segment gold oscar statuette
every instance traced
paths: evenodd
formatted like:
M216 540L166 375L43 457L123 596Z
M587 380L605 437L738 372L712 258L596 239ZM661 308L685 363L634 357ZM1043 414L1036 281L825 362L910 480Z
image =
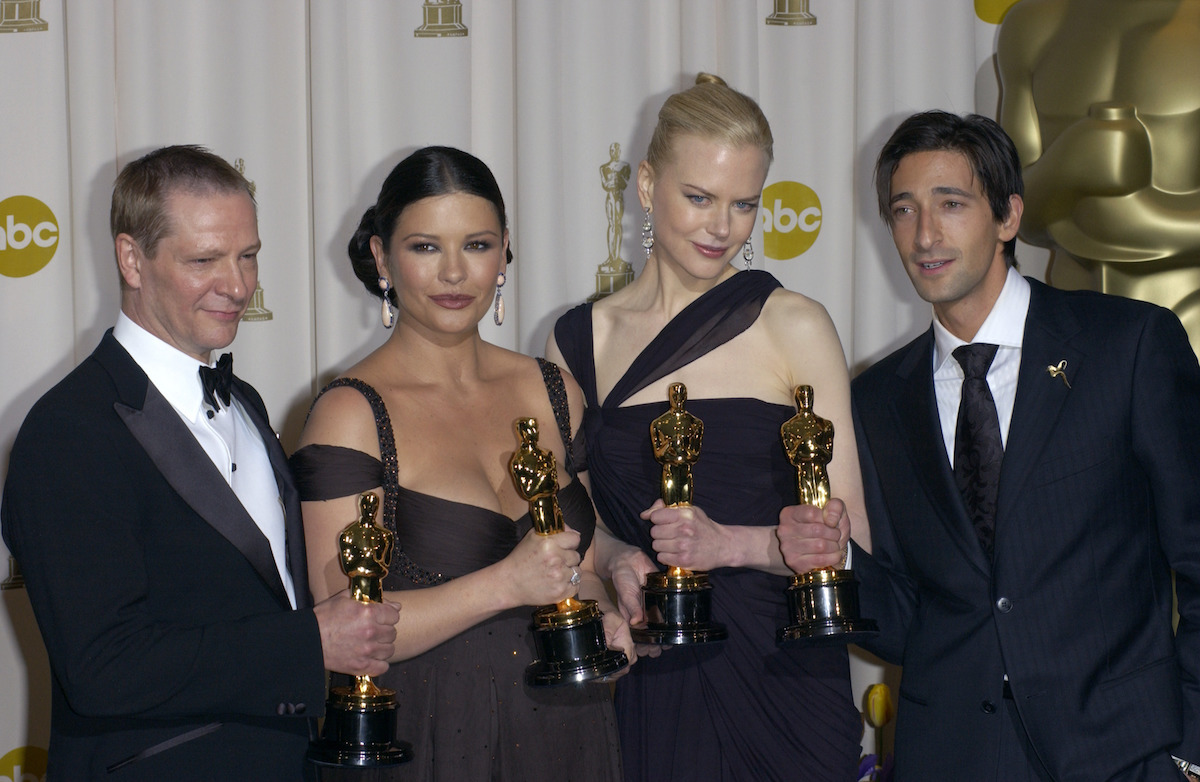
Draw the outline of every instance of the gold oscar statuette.
M607 649L602 619L603 615L595 600L579 600L575 595L561 600L556 604L539 607L533 614L533 629L537 659L526 668L525 683L534 687L575 684L602 679L628 666L628 660L624 652ZM518 495L528 503L533 528L537 535L548 536L562 532L565 528L563 515L557 499L558 485L556 460L553 453L538 446L538 424L535 418L519 418L513 423L520 444L509 460L509 471ZM570 583L576 587L579 581L579 572L576 568Z
M321 738L311 743L308 753L309 762L319 766L350 767L375 767L395 765L410 760L412 756L411 745L395 740L396 720L395 691L377 686L368 675L358 675L350 686L332 686L326 705L326 715ZM394 541L394 533L374 523L380 502L374 493L366 492L359 496L360 517L340 532L338 539L341 569L348 576L351 596L361 602L382 602L382 582L388 572Z
M858 585L851 570L828 567L792 576L787 595L791 623L777 631L778 642L825 643L853 643L877 632L877 622L859 616ZM813 412L813 388L802 384L793 390L797 413L781 426L782 443L789 460L796 469L798 503L824 508L831 495L827 467L833 456L834 429L832 423Z
M666 645L696 644L722 640L728 636L726 626L711 620L711 587L707 574L672 566L667 570L648 574L642 590L647 624L631 628L634 640L643 643ZM669 410L650 423L651 446L656 460L662 465L661 498L668 508L692 505L694 489L692 467L699 459L704 430L703 421L685 410L687 391L683 383L672 383L668 388Z

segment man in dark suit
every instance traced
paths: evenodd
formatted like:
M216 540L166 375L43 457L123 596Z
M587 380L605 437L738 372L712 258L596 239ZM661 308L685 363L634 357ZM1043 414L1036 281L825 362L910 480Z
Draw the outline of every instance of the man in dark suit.
M1016 273L1014 247L1023 208L1021 170L1013 144L996 123L984 117L925 112L903 122L883 148L875 169L879 206L913 286L935 311L932 329L861 374L851 387L873 552L854 547L851 565L861 582L862 614L880 620L881 635L866 647L903 667L896 724L896 780L1183 780L1177 760L1200 761L1200 370L1178 319L1158 306L1090 292L1055 290ZM779 532L786 559L806 562L803 524L785 515ZM1176 572L1180 625L1172 632L1172 569Z
M394 649L396 607L359 604L343 593L313 607L308 587L299 500L259 394L232 374L227 360L210 369L211 353L230 345L256 285L259 242L255 206L248 182L228 162L197 147L166 147L125 166L114 187L111 220L122 291L121 314L94 352L32 408L14 444L0 512L5 540L20 564L50 659L53 681L48 779L240 780L299 780L313 719L324 709L324 669L379 675Z

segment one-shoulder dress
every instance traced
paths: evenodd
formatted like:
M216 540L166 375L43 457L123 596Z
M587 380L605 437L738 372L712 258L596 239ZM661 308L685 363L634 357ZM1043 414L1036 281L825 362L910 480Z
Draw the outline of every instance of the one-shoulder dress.
M843 648L795 649L776 645L776 629L787 623L786 577L750 569L722 568L710 572L714 620L726 624L730 636L723 642L667 648L658 659L641 658L616 685L616 709L626 780L792 780L842 782L856 778L863 723L852 701L847 650ZM679 313L636 358L601 405L597 399L591 304L584 304L565 313L555 325L555 340L587 400L583 429L591 487L601 517L613 534L655 557L647 523L638 515L661 495L661 467L651 452L649 423L668 409L666 381L661 402L621 407L623 401L741 333L757 319L768 295L780 285L768 272L746 270L717 285ZM706 399L703 387L689 387L686 409L705 423L700 459L694 466L694 503L720 524L777 525L780 508L796 503L794 471L781 444L780 427L796 409L751 398Z
M412 762L352 778L356 780L419 780L426 782L555 780L619 780L622 773L609 685L599 684L531 689L523 683L524 668L534 660L530 607L519 607L496 615L412 659L396 663L376 681L398 693L398 738L414 745ZM395 533L392 566L384 584L385 590L409 590L440 583L495 563L508 555L533 525L528 514L515 520L491 510L435 497L404 488L398 484L395 442L387 410L375 389L359 379L339 379L325 388L347 385L361 391L371 404L379 433L382 462L362 452L336 446L312 445L299 449L290 459L304 501L348 496L381 485L385 491L380 521ZM589 545L596 521L586 489L574 479L557 494L567 524L581 534L580 553ZM564 442L571 443L564 393L554 401L562 382L557 366L545 361L542 366ZM569 452L567 471L574 476Z

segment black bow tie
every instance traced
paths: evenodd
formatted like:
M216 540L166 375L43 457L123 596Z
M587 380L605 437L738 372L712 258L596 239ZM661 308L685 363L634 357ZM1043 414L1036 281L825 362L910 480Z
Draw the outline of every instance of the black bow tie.
M226 353L220 357L215 367L200 366L199 371L203 389L203 397L205 402L214 409L218 409L216 398L219 397L224 406L228 408L231 402L232 366L232 353Z

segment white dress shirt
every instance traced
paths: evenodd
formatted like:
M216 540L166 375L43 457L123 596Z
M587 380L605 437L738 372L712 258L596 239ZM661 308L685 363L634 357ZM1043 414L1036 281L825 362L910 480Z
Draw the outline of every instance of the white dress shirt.
M999 348L987 374L987 381L997 409L1002 442L1006 446L1009 427L1012 417L1021 358L1021 349L1030 296L1030 284L1016 269L1009 267L1004 286L992 309L972 341L976 343L997 344ZM935 317L933 323L935 343L933 354L933 378L939 417L947 455L953 468L955 437L964 371L953 355L954 350L965 343L947 330Z
M274 560L293 608L296 604L294 586L287 564L286 536L283 504L266 448L258 431L239 401L234 396L228 409L218 402L218 409L211 408L203 401L203 388L199 375L200 362L175 348L144 329L120 312L113 332L114 336L147 375L150 381L170 404L207 454L217 470L232 489L270 544Z

